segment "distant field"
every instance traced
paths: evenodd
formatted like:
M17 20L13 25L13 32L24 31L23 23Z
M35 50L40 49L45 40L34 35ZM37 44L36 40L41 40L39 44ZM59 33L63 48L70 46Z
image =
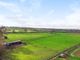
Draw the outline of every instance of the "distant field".
M8 42L20 39L21 40L27 44L22 47L15 49L12 54L15 56L15 60L46 60L57 53L63 50L76 44L80 43L80 34L74 33L21 33L23 34L19 33L12 33L14 34L9 34L7 35L8 37L7 43ZM76 59L74 60L80 60L80 58L74 57L70 57L70 60Z

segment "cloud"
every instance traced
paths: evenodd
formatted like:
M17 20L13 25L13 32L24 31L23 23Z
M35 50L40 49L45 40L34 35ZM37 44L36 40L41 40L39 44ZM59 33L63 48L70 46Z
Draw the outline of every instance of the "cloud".
M0 15L0 26L20 26L16 23L18 22L15 22L6 18L8 17L5 15Z
M78 8L76 8L73 13L72 13L67 16L66 17L67 22L66 20L67 25L74 26L76 29L76 27L80 29L79 25L80 27L80 9Z
M20 10L18 6L16 4L4 2L0 1L0 7L6 8L6 9L15 13L20 12Z
M20 15L22 15L22 11L20 10L18 5L14 4L14 3L9 3L9 2L2 2L2 1L0 1L0 7L1 9L4 8L5 10L4 9L2 13L4 13L4 14L0 14L0 23L1 25L5 25L5 26L19 26L20 24L17 22L18 18L15 18L15 20L13 20L13 18L15 16L15 17L18 17L18 15L20 16ZM4 11L8 10L8 11L11 11L11 12L8 12L9 14L4 13ZM11 13L12 12L12 13Z
M30 7L24 6L22 6L22 7L17 4L13 3L5 2L0 1L0 9L2 7L10 11L12 11L12 13L8 16L5 14L0 14L0 23L1 25L12 26L25 26L29 27L27 26L34 27L39 27L54 28L68 28L66 29L71 28L80 29L80 7L77 7L74 3L71 7L70 5L70 11L66 11L71 13L67 14L65 15L67 16L65 16L61 14L60 15L64 18L60 18L56 16L56 18L55 15L56 15L55 12L57 10L53 9L47 11L47 12L40 14L37 15L36 12L38 12L36 11L41 12L40 10L42 9L42 5L41 4L42 0L31 0L31 6ZM21 2L25 2L25 0L18 0ZM43 10L46 11L46 9ZM35 16L36 14L37 16L38 17Z

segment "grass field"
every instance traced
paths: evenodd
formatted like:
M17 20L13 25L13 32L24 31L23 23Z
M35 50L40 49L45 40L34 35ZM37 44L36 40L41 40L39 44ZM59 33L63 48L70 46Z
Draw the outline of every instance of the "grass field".
M9 42L20 39L21 40L27 44L23 46L16 49L15 48L13 52L12 50L13 57L14 55L15 60L46 60L57 53L64 50L65 49L70 47L76 44L80 43L80 34L76 33L14 33L10 34L7 34L8 38L9 39L5 41ZM80 60L80 58L78 57L71 57L68 59L73 60ZM58 60L60 60L59 58Z

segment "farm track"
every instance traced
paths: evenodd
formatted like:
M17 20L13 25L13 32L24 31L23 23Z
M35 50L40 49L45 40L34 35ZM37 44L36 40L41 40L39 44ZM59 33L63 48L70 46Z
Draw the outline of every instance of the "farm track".
M78 44L77 44L69 48L65 49L65 50L60 52L53 56L47 59L48 60L56 60L57 57L58 59L61 54L67 54L69 56L75 49L80 48L80 43Z
M76 56L80 57L80 49L79 49L74 52L73 53L74 56Z

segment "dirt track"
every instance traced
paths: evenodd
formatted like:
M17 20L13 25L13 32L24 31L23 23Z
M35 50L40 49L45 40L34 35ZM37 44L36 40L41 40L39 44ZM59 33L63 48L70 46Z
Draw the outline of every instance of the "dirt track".
M77 44L71 47L66 49L63 51L62 51L54 56L48 59L49 60L55 60L57 57L58 59L61 54L66 54L70 55L72 52L78 48L80 48L80 43L78 44ZM76 53L75 56L77 54L80 58L80 50L79 50L74 53ZM67 55L67 57L68 57L68 56Z
M80 50L78 50L73 54L76 56L80 57Z

